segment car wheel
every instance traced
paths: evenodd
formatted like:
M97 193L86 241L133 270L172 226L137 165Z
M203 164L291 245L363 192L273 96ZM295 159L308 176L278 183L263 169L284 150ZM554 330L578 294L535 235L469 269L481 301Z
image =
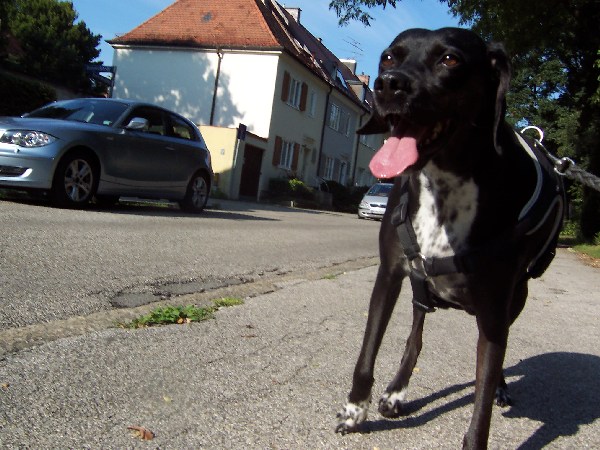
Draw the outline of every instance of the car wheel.
M209 183L206 175L200 172L196 172L193 176L189 183L184 200L180 204L183 209L190 212L195 212L197 213L203 211L207 203L209 195Z
M88 204L94 195L98 185L99 177L99 173L98 166L93 156L87 152L75 152L66 155L58 164L54 177L52 189L52 195L54 202L60 207L81 208Z

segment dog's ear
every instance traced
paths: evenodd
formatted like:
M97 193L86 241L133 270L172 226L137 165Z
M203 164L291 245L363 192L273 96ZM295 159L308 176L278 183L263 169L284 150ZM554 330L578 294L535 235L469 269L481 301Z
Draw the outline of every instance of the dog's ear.
M488 57L492 71L492 81L495 91L495 101L494 122L493 126L494 134L494 144L497 152L501 155L502 151L501 145L498 141L498 136L499 128L504 120L506 109L506 96L509 86L511 75L511 65L509 56L502 45L497 43L489 43L487 49Z
M386 133L390 131L390 127L388 123L378 113L375 108L373 113L367 122L355 132L360 135L377 134L381 134Z

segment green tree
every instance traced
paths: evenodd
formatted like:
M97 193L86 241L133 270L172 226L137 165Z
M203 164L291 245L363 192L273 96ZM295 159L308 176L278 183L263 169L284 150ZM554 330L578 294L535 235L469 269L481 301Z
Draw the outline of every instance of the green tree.
M92 33L83 21L76 22L78 16L71 2L54 0L14 0L6 6L7 26L8 30L19 43L23 52L12 57L19 70L31 75L60 83L73 88L89 88L89 80L85 72L85 66L99 56L98 46L102 37Z
M545 130L546 136L544 143L551 151L563 156L570 156L581 166L600 176L600 34L597 30L600 19L600 2L596 0L532 0L525 2L518 0L439 0L448 5L454 16L459 18L461 24L470 27L485 39L503 42L513 59L513 80L509 97L508 119L516 126L534 124ZM600 193L578 186L571 192L580 217L581 231L585 237L591 238L600 231ZM373 18L367 12L372 7L394 7L402 0L331 0L330 6L338 15L341 25L357 19L368 25Z

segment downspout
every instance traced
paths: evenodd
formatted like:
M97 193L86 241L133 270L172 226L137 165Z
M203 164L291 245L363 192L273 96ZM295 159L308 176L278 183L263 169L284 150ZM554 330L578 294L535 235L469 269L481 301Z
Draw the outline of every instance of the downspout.
M318 180L320 178L319 174L321 165L321 157L323 149L324 143L324 134L328 116L327 111L328 113L329 99L331 94L333 90L333 85L329 85L329 91L326 97L326 106L325 113L322 126L318 156L317 161L317 168L316 175ZM320 182L319 187L320 189Z
M216 103L218 87L219 83L220 75L221 63L224 56L219 47L217 49L218 63L215 78L214 88L212 101L210 118L209 125L212 126L214 125L214 119Z

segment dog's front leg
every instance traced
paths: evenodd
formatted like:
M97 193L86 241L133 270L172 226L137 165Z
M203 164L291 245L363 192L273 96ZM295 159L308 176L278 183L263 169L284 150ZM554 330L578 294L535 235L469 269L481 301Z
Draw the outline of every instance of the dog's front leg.
M426 313L421 308L413 307L413 318L412 329L406 344L400 367L398 372L386 389L379 402L379 411L384 417L393 418L397 418L402 414L408 385L422 347L422 337L425 317Z
M336 428L336 432L346 433L356 430L357 426L366 420L371 397L371 390L374 380L373 376L375 360L392 313L400 292L403 277L393 273L382 264L380 267L371 298L366 328L360 354L354 370L352 387L346 404L338 416L338 424Z
M479 332L477 348L477 362L474 409L469 429L464 438L463 449L475 450L486 449L488 438L493 404L497 387L502 379L502 367L505 354L509 328L508 321L502 320L500 313L495 318L491 318L489 313L487 318L477 317Z

